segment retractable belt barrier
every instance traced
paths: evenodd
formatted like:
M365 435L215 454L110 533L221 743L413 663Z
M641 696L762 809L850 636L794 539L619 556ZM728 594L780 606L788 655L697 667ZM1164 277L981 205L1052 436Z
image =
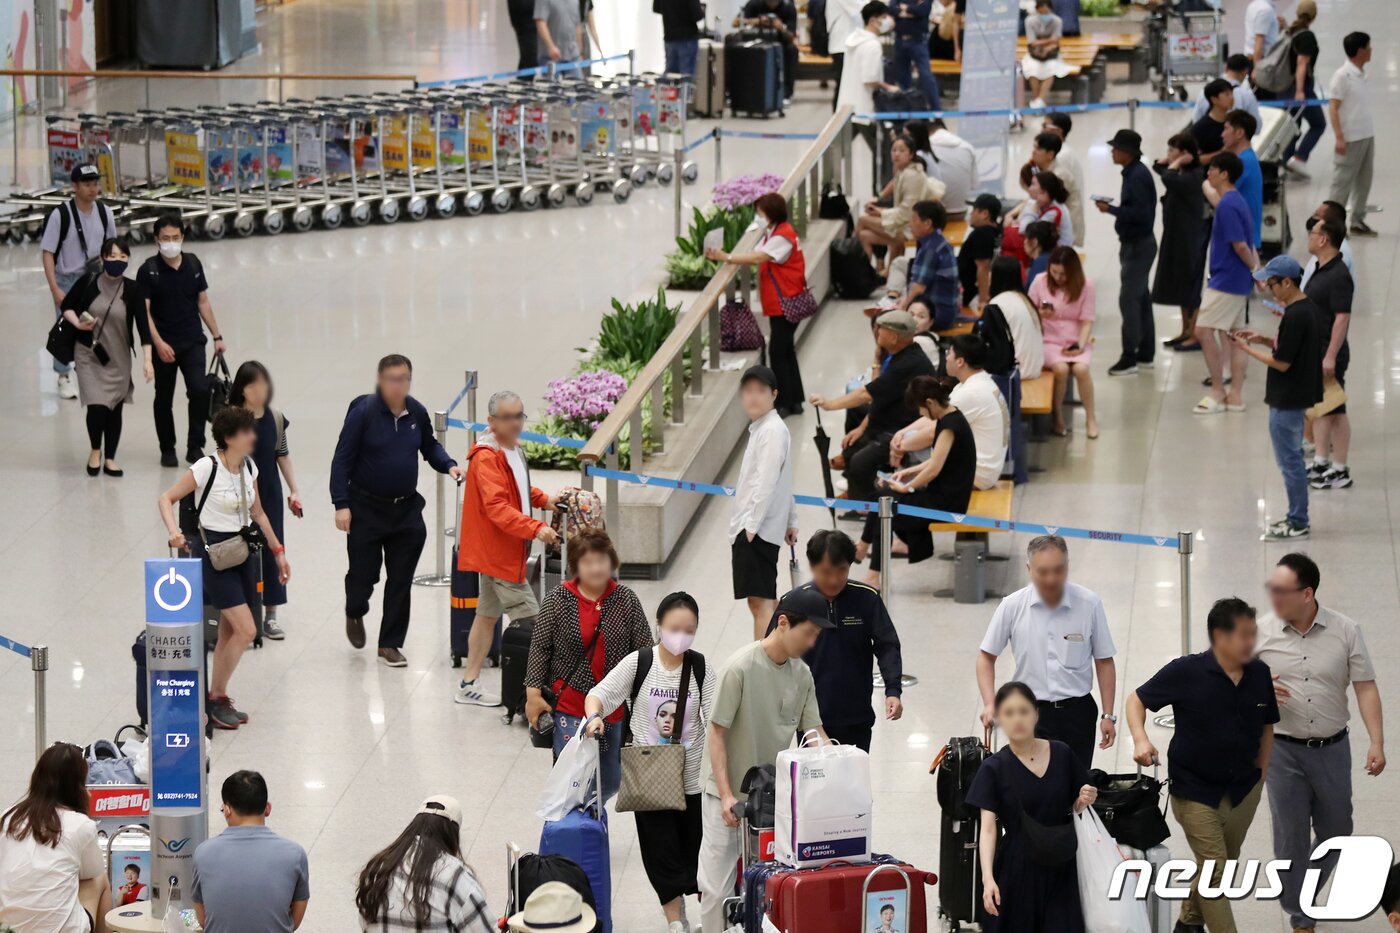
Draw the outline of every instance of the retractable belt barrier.
M35 749L36 761L47 748L46 731L47 710L46 677L49 666L49 648L43 645L28 646L0 634L0 649L5 649L30 660L30 665L34 675L34 705Z
M415 87L427 89L470 83L477 83L543 75L553 75L560 72L581 70L594 65L626 59L630 63L634 61L635 51L630 49L628 52L589 60L551 63L547 65L517 70L416 83ZM629 72L633 69L629 66Z

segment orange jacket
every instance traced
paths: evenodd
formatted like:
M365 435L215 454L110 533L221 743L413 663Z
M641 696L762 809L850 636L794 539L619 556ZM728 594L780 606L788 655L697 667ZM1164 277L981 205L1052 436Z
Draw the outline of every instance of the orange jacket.
M458 570L474 571L509 582L521 583L525 580L529 544L544 523L523 512L518 486L506 456L490 433L480 438L467 457L467 469L458 537ZM530 486L530 506L544 508L549 498L541 489Z

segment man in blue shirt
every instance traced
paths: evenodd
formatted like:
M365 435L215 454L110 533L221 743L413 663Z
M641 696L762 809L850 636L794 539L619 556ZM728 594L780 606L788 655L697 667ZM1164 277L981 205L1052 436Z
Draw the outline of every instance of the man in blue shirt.
M946 223L946 210L939 201L926 200L917 202L912 209L910 227L917 241L917 248L909 269L909 285L896 307L905 311L916 297L925 296L933 309L933 330L944 330L954 325L961 308L957 263L951 246L941 231Z
M939 109L940 100L938 83L931 69L929 47L929 26L933 0L897 0L890 4L895 23L895 33L893 62L897 82L902 89L909 89L912 85L911 69L918 73L919 84L931 109Z
M1115 231L1119 237L1121 338L1121 358L1108 370L1111 376L1133 374L1140 368L1152 369L1156 342L1149 279L1157 248L1154 232L1156 214L1157 194L1151 171L1141 162L1141 136L1133 130L1119 130L1109 143L1113 162L1122 168L1121 196L1118 204L1100 200L1095 202L1100 212L1115 216Z
M1195 323L1195 335L1200 343L1210 376L1211 390L1193 409L1196 414L1211 415L1228 411L1243 411L1242 388L1244 383L1246 355L1243 349L1229 340L1229 333L1243 326L1248 296L1253 286L1252 271L1258 265L1251 214L1244 198L1234 187L1244 171L1239 155L1222 150L1207 167L1207 199L1215 209L1209 249L1209 275ZM1228 397L1224 385L1224 366L1228 355L1232 379Z
M1242 174L1235 186L1249 208L1253 225L1253 244L1257 250L1261 243L1263 214L1263 185L1262 172L1258 158L1251 145L1251 140L1257 128L1257 120L1244 110L1234 109L1227 114L1222 132L1225 151L1233 153L1240 158L1242 165Z
M382 622L378 642L378 658L389 667L407 667L402 650L409 624L413 575L428 534L421 514L426 503L417 492L419 455L436 470L460 480L466 475L435 438L432 421L424 405L409 395L413 366L406 357L392 353L379 361L377 392L357 397L349 406L331 465L330 489L337 529L346 533L349 567L345 578L347 638L355 649L366 643L364 620L382 563L385 573Z

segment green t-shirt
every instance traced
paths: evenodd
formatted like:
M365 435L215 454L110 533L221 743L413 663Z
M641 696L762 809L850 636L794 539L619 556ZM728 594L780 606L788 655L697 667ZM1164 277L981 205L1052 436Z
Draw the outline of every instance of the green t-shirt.
M809 667L801 659L792 659L781 665L775 664L763 649L762 642L754 642L734 652L725 664L710 719L713 724L727 729L728 774L732 793L741 801L745 796L740 791L743 778L752 766L775 763L777 754L792 745L795 734L819 727L821 722L813 678ZM706 743L706 792L719 795Z

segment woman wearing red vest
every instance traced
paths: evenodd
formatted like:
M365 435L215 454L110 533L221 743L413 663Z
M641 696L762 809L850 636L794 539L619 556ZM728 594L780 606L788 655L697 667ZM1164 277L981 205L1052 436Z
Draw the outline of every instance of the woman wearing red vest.
M806 288L805 261L795 230L788 220L788 208L785 199L776 192L762 195L755 203L756 219L764 233L754 252L732 254L718 249L707 250L706 257L715 260L756 266L763 313L770 323L769 362L778 380L777 410L781 416L801 414L804 392L794 342L796 326L784 317L780 297L796 297Z

